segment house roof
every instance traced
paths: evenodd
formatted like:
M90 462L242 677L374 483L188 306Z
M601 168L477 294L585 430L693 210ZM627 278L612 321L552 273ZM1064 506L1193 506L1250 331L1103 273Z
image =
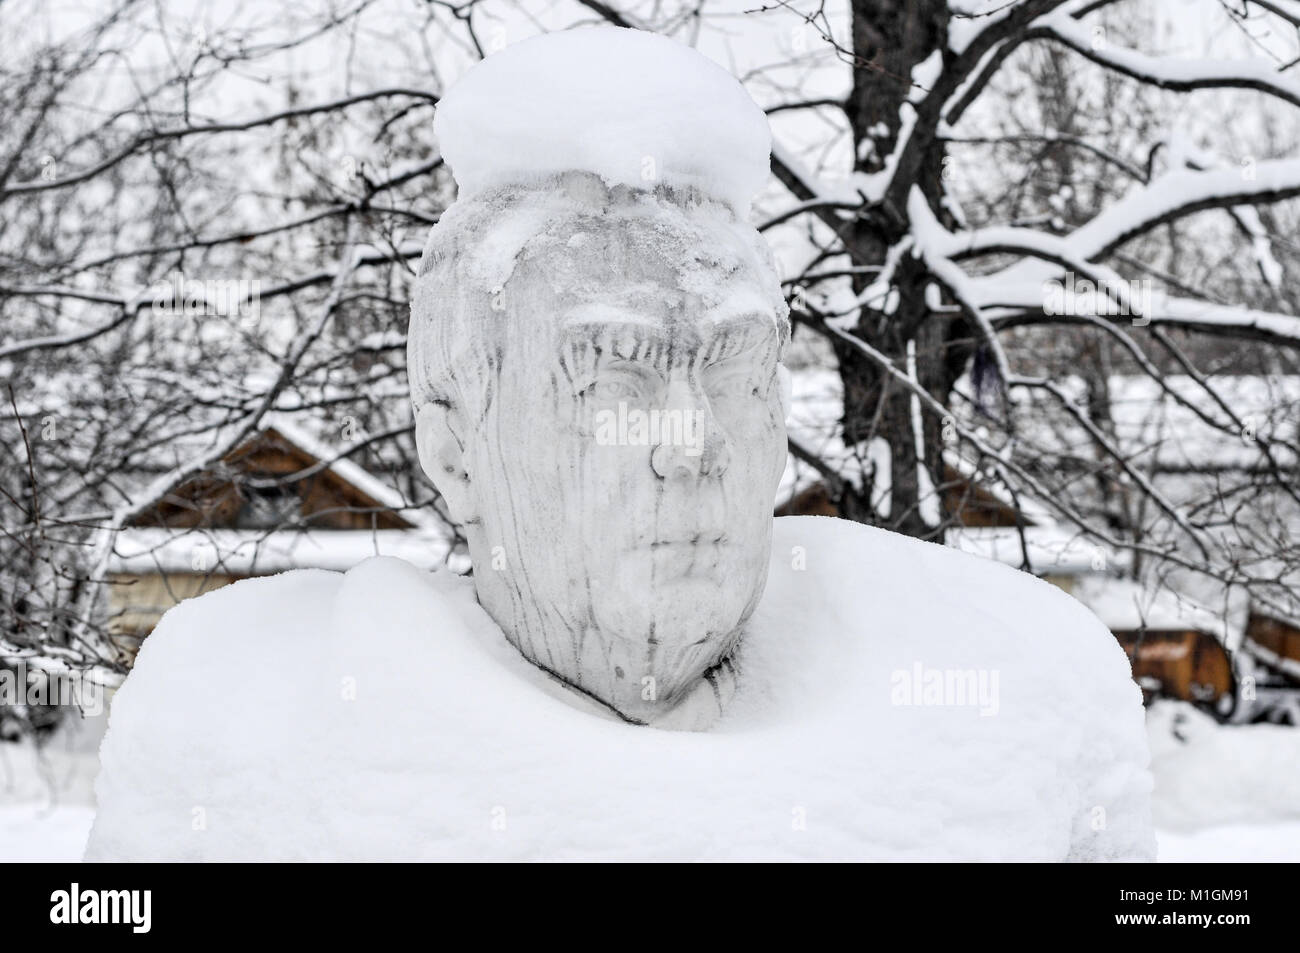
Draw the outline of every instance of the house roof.
M337 451L320 441L296 421L284 413L272 413L265 417L262 432L273 431L317 461L329 461L327 469L346 482L385 507L399 512L401 517L417 528L435 532L448 533L448 527L441 518L425 509L414 507L396 487L386 483L351 460L339 456Z
M791 373L791 408L787 420L787 430L791 439L823 461L844 479L861 486L866 473L874 473L872 506L881 516L888 517L890 500L890 452L888 444L879 437L860 448L845 446L842 435L842 384L837 369L806 368ZM1050 525L1056 521L1048 508L1023 494L1012 495L997 479L981 471L977 463L964 457L953 448L945 448L942 461L953 474L978 488L979 494L1012 512L1017 512L1030 525ZM781 506L822 481L822 476L814 467L790 455L777 492L777 507Z
M360 501L394 511L398 523L410 528L362 529L307 527L244 528L199 526L129 525L116 532L107 566L108 572L133 574L214 572L240 576L264 574L305 567L344 570L373 555L397 556L425 569L457 562L452 553L457 539L454 529L433 510L412 505L400 491L312 435L303 425L284 414L267 414L259 428L226 456L237 464L242 450L269 436L292 447L299 455L346 484ZM193 475L181 481L157 480L146 503L158 501L197 477Z
M304 423L288 414L272 412L263 417L258 428L227 453L220 463L214 462L213 471L224 463L238 467L245 453L270 438L290 447L305 463L302 470L318 468L343 487L363 505L389 511L389 525L403 524L432 533L451 533L451 529L440 515L430 507L416 505L393 484L382 479L343 455L347 447L332 447L314 435ZM164 502L171 494L182 493L182 488L201 482L207 471L176 476L181 471L179 467L154 479L139 491L139 503L145 508ZM221 433L209 431L203 448L190 447L187 454L191 457L210 451L224 439Z
M1253 591L1249 609L1252 614L1276 621L1296 629L1300 629L1300 572L1283 572L1278 584L1258 587Z
M1095 543L1076 531L1065 526L1046 526L1006 527L951 527L945 533L945 543L962 551L990 559L1037 574L1068 575L1112 571L1127 567L1131 561L1129 555Z
M125 529L118 534L107 571L132 575L209 572L239 576L262 575L306 567L345 571L369 557L380 555L401 558L425 570L446 565L459 572L466 568L452 554L453 540L446 534L415 530L288 530L264 531L229 529L179 530L151 527Z
M1242 633L1240 625L1227 618L1225 612L1217 611L1165 586L1147 585L1135 580L1098 574L1081 577L1074 586L1072 595L1094 612L1111 631L1175 631L1194 630L1213 635L1232 650L1239 643Z
M1282 466L1295 466L1300 456L1300 375L1212 375L1204 381L1223 402L1222 406L1196 378L1171 373L1158 382L1147 376L1115 375L1106 381L1113 440L1120 453L1140 466L1169 473L1257 469L1268 465L1262 449L1265 443L1271 445L1275 460ZM1019 392L1015 396L1017 425L1020 437L1046 452L1092 458L1096 441L1073 417L1054 405ZM1066 378L1058 385L1078 402L1087 393L1082 379Z

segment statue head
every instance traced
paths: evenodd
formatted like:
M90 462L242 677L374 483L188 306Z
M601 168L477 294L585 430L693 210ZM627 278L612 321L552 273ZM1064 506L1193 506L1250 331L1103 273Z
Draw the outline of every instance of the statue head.
M409 339L409 365L420 459L468 541L479 601L526 658L635 721L671 724L671 711L691 710L677 722L689 727L716 715L733 681L732 654L766 582L774 495L787 456L781 354L788 337L787 311L766 245L734 206L685 181L621 182L575 163L575 167L488 185L457 201L433 230L419 268Z

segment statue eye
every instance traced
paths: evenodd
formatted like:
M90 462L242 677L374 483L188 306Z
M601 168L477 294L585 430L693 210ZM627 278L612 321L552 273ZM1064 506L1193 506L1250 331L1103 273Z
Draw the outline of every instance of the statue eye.
M624 376L611 376L598 379L580 392L582 397L597 400L624 400L635 399L640 396L640 389L636 382Z
M759 391L751 374L746 369L729 373L718 374L708 381L707 390L711 396L727 398L745 398L759 395Z

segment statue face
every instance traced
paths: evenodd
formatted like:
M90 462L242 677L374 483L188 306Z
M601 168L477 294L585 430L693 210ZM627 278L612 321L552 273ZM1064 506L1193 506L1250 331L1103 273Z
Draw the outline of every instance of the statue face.
M464 465L476 518L467 528L480 600L528 657L632 717L648 719L670 707L733 647L741 626L761 597L768 566L774 492L785 463L786 445L778 369L784 331L773 305L772 274L736 225L679 210L666 218L592 216L553 230L532 243L480 320L502 322L481 419L464 424Z

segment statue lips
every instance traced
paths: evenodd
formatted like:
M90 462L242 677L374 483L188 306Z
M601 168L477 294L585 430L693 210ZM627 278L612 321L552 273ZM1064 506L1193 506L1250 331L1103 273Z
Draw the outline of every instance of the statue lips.
M653 550L658 550L664 548L684 548L704 546L716 546L720 547L728 545L729 541L725 533L714 531L703 532L661 537L650 542L649 547Z
M726 534L715 530L709 531L662 535L634 549L650 557L655 579L662 583L688 581L692 579L711 578L721 573L724 561L724 555L732 546Z

